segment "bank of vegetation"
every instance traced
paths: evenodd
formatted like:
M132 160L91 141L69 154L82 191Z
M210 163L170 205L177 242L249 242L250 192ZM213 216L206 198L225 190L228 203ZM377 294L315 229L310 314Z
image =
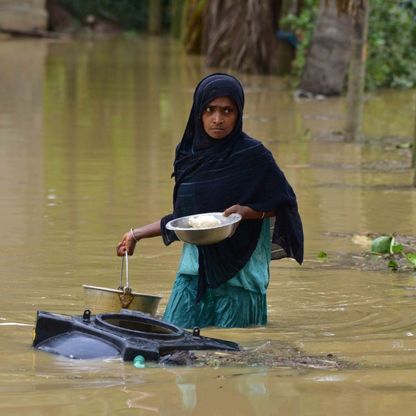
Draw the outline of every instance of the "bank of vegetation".
M205 54L209 63L245 72L290 74L302 85L302 75L307 67L310 56L311 47L316 44L318 58L325 58L326 54L337 55L338 71L342 73L341 86L329 91L334 94L342 93L346 86L345 81L350 50L352 15L341 11L347 11L353 1L339 0L266 0L261 2L234 0L151 0L144 1L126 0L112 1L108 0L48 0L49 4L55 7L59 4L70 12L78 22L79 27L86 26L92 17L112 22L125 31L164 33L180 38L188 52ZM385 88L410 88L416 86L416 0L372 0L368 17L368 40L365 84L368 89ZM337 37L331 48L328 44L327 36Z

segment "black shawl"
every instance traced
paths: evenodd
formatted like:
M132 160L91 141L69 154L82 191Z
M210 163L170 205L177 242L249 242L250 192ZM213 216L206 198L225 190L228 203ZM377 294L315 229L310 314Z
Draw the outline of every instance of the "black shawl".
M242 87L237 79L227 74L213 74L203 79L195 89L193 105L183 137L176 150L174 165L175 188L173 194L173 213L162 218L161 222L162 234L165 244L169 244L177 239L176 235L165 228L166 222L178 217L209 212L222 211L235 204L246 205L259 212L276 210L276 217L272 241L284 249L287 257L292 257L301 264L303 260L303 232L295 195L290 185L269 151L258 141L247 136L242 130L242 118L244 103L244 95ZM197 300L199 300L207 287L215 288L235 276L245 265L251 256L258 242L262 224L262 220L243 220L232 237L217 244L198 246L199 262L199 287ZM212 139L204 131L201 120L202 114L207 105L216 98L223 96L230 97L236 104L239 114L233 131L224 139Z

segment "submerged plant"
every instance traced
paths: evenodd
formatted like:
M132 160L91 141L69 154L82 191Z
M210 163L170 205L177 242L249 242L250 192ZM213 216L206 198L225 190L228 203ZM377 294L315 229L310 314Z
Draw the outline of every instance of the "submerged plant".
M394 236L382 236L372 240L371 246L371 252L377 254L392 254L401 252L403 250L403 246L399 244L396 244Z
M416 269L416 253L407 253L406 256L407 260L411 263L414 268Z
M327 259L328 256L326 252L322 251L320 253L319 251L318 257L317 255L318 259L323 260Z
M412 268L416 269L416 253L410 252L406 253L402 244L398 243L393 235L388 236L384 235L372 240L371 247L371 253L378 255L388 255L389 260L387 266L394 270L399 270L399 260L404 258L407 262Z

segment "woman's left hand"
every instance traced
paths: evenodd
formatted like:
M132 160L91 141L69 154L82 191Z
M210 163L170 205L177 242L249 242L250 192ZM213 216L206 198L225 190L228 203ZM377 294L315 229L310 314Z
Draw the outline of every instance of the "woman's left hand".
M243 220L250 219L261 219L265 216L263 212L256 211L250 207L246 206L238 205L238 204L230 207L226 209L223 213L224 216L228 217L231 213L236 213L240 214Z

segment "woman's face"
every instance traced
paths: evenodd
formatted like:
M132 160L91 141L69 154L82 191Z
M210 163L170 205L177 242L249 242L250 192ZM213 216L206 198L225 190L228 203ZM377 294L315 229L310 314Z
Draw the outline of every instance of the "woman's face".
M236 106L232 99L224 96L216 98L207 105L202 114L202 123L205 131L212 139L222 139L230 134L234 128L238 115L238 111Z

